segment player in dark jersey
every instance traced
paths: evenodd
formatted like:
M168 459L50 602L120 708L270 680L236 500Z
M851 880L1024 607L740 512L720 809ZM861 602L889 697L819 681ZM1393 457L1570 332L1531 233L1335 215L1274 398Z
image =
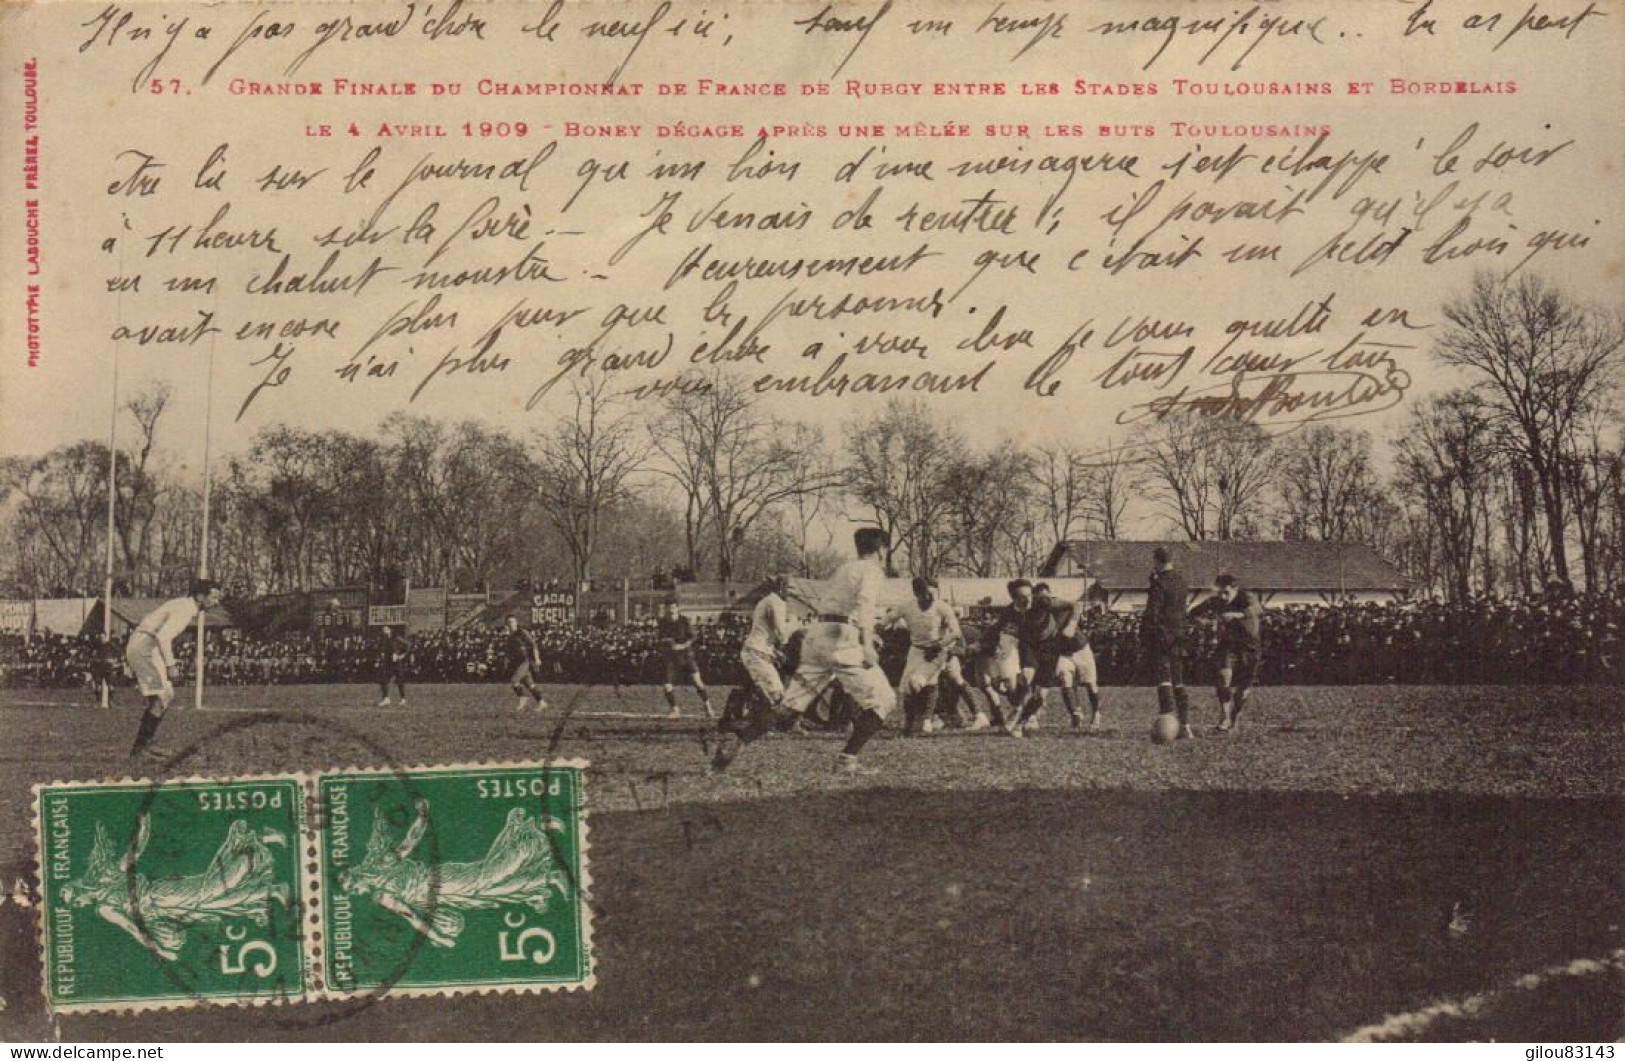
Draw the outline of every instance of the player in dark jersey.
M690 620L679 613L676 601L668 601L663 614L657 621L657 632L665 664L664 679L662 689L670 717L675 718L682 715L676 700L675 683L680 680L690 683L699 697L706 719L712 719L714 714L707 687L702 677L694 651L694 632Z
M1239 585L1234 574L1222 573L1215 579L1215 595L1193 610L1193 616L1218 623L1216 692L1222 715L1215 729L1220 733L1234 729L1256 677L1260 660L1262 607L1254 597Z
M96 696L98 707L109 708L113 706L114 684L122 667L122 647L112 635L103 635L90 662L90 676L92 688Z
M378 707L387 707L391 705L390 690L392 682L398 690L400 707L407 707L407 696L404 682L409 650L406 640L393 627L385 626L379 651L378 670L378 679L381 695Z
M1047 583L1042 582L1033 587L1031 603L1022 614L1019 630L1024 654L1032 665L1023 671L1027 679L1027 689L1016 719L1006 731L1015 736L1022 735L1026 725L1042 707L1045 689L1053 686L1059 689L1073 728L1080 728L1083 724L1073 683L1061 679L1062 662L1077 650L1076 640L1077 608L1073 603L1055 600Z
M1183 679L1183 675L1189 640L1187 623L1188 591L1184 575L1174 564L1168 548L1157 546L1153 552L1153 568L1149 582L1146 607L1141 617L1141 639L1157 690L1159 715L1177 714L1178 738L1185 739L1193 736L1189 723L1189 702Z
M504 644L507 666L510 671L509 685L518 697L516 711L524 711L534 702L536 710L544 710L549 706L534 682L534 674L540 667L540 653L533 635L521 626L517 617L510 614L505 621L506 634Z

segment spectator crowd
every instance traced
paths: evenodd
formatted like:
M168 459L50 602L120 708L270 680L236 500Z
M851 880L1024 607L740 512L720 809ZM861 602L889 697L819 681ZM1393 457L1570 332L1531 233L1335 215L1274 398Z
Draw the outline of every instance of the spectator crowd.
M1397 684L1401 685L1607 683L1625 682L1625 592L1520 598L1479 597L1460 602L1418 601L1272 609L1265 613L1260 681L1268 685ZM301 633L264 638L210 634L208 673L210 683L245 685L368 682L379 674L380 640L376 633ZM634 684L660 681L663 669L654 622L626 624L548 623L531 627L542 654L541 680L567 683ZM0 637L0 685L10 688L79 686L122 668L122 645L91 635L42 634L29 639L14 634ZM507 670L499 628L468 627L410 635L406 674L413 683L505 682ZM1144 681L1138 614L1109 613L1095 617L1090 633L1104 685L1138 684ZM725 615L720 621L696 626L695 652L708 681L736 685L744 679L737 656L748 625L743 617ZM907 643L895 636L885 638L884 663L896 670ZM181 674L189 677L194 642L186 637L175 642ZM1195 680L1202 680L1212 641L1195 651ZM966 632L974 642L976 621L969 619Z

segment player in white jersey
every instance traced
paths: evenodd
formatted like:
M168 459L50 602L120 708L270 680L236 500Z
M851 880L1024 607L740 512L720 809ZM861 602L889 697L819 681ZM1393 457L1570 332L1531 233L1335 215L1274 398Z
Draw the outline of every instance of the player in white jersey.
M958 655L964 649L964 638L958 619L951 606L936 596L937 587L934 580L919 575L912 580L914 600L900 610L900 619L906 625L910 639L910 646L901 681L905 719L905 735L923 735L933 731L939 683L944 677L962 689L964 682Z
M790 634L788 612L784 596L786 581L783 576L776 576L769 581L768 590L753 610L750 629L741 650L741 663L755 687L767 703L776 707L783 702L785 691L780 672L785 646Z
M217 584L207 579L196 579L191 586L189 595L168 600L143 618L131 635L126 646L126 660L137 681L146 705L131 752L132 758L139 754L151 743L161 720L174 698L174 689L170 675L175 667L173 640L194 623L201 612L219 604L221 595Z
M712 756L713 769L726 769L744 745L766 734L791 712L799 716L832 686L838 686L854 707L856 715L847 744L836 760L836 772L861 773L857 756L868 740L884 726L885 719L896 707L896 696L879 664L874 638L877 610L885 573L879 553L890 542L885 530L865 526L853 535L858 558L844 563L829 581L819 601L820 610L805 629L800 660L780 707L758 707L745 722L722 736Z

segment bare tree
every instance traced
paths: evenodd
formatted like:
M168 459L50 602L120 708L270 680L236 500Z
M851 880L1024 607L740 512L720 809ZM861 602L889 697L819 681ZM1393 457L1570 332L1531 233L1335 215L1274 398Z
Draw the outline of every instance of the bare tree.
M1622 480L1622 466L1625 462L1625 452L1617 442L1618 410L1600 408L1587 416L1575 432L1563 465L1564 489L1571 502L1577 541L1581 554L1583 576L1588 587L1612 585L1610 554L1618 545L1610 539L1605 521L1613 501L1615 505L1625 484Z
M968 446L962 433L953 425L937 417L922 403L894 399L878 412L847 425L849 456L848 479L853 498L871 513L877 525L888 532L891 542L886 559L889 568L896 570L899 553L907 556L909 568L916 574L932 576L938 573L953 546L948 519L953 504L952 475L960 468Z
M1134 478L1131 451L1108 440L1106 447L1088 456L1083 485L1083 510L1089 529L1102 540L1117 540L1121 534L1122 524L1134 492Z
M642 429L614 396L606 376L596 375L572 382L573 411L550 431L538 435L528 473L534 493L570 553L574 578L579 584L591 580L602 519L609 508L629 496L628 480L643 464L648 445Z
M1441 363L1464 370L1496 422L1502 425L1534 477L1545 524L1552 572L1559 580L1570 581L1568 549L1572 501L1564 473L1565 455L1573 451L1575 435L1588 415L1600 408L1617 381L1618 356L1625 334L1619 315L1586 308L1535 274L1525 273L1510 281L1487 273L1476 276L1469 293L1446 304L1443 311L1451 326L1439 339L1434 354Z
M95 575L104 534L108 449L98 442L84 441L60 447L39 458L12 458L5 462L5 500L15 503L21 530L17 540L30 547L29 557L34 593L52 594L62 591L80 592L100 581Z
M123 407L135 421L136 435L132 445L120 453L116 470L117 498L114 507L114 524L124 568L129 574L132 587L142 592L157 592L161 571L154 570L149 557L152 545L151 536L168 488L167 479L156 466L155 452L158 428L171 399L171 389L165 384L157 384L131 397Z
M708 377L708 387L673 398L668 413L681 426L676 432L677 444L693 450L682 462L695 461L703 488L717 548L719 578L727 580L735 577L739 550L759 520L782 505L802 496L837 488L842 478L825 462L816 457L823 447L821 432L807 424L787 425L762 408L760 397L743 377L718 370Z
M1067 541L1079 536L1087 526L1092 470L1080 450L1070 442L1037 446L1032 453L1031 472L1034 483L1034 501L1039 522L1052 544Z
M1357 533L1362 515L1368 511L1379 492L1372 466L1371 437L1365 432L1319 423L1290 434L1277 441L1281 471L1278 480L1282 511L1282 535L1288 539L1327 541L1365 540Z
M1232 540L1252 530L1257 524L1261 502L1277 471L1271 438L1255 423L1185 411L1168 415L1140 430L1133 439L1139 454L1139 484L1191 540Z
M986 453L966 453L948 473L946 488L955 547L946 562L972 575L986 578L997 574L1012 560L1011 552L1019 553L1023 562L1036 550L1032 543L1037 536L1033 456L1012 439L1005 438Z
M686 568L692 578L698 578L704 569L703 538L708 527L710 509L706 480L706 451L699 421L683 412L685 398L677 397L669 404L664 413L650 424L651 444L662 460L654 465L654 470L672 483L679 496L682 510Z
M1480 516L1496 466L1495 432L1490 413L1469 393L1455 390L1413 407L1408 424L1394 446L1399 483L1417 500L1442 565L1446 592L1454 599L1464 599L1472 592L1474 562L1479 545L1482 524Z

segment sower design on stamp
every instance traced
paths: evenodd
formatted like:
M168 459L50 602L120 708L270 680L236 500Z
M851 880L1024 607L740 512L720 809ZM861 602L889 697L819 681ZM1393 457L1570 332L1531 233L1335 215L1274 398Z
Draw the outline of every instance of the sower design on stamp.
M344 996L375 991L439 993L449 989L519 989L587 985L591 980L580 769L530 766L342 774L320 778L325 946L322 954L327 994Z
M39 791L46 987L51 1006L59 1010L185 1005L203 1001L253 1002L304 998L306 991L298 854L303 800L295 778L214 782L134 783L42 787Z

